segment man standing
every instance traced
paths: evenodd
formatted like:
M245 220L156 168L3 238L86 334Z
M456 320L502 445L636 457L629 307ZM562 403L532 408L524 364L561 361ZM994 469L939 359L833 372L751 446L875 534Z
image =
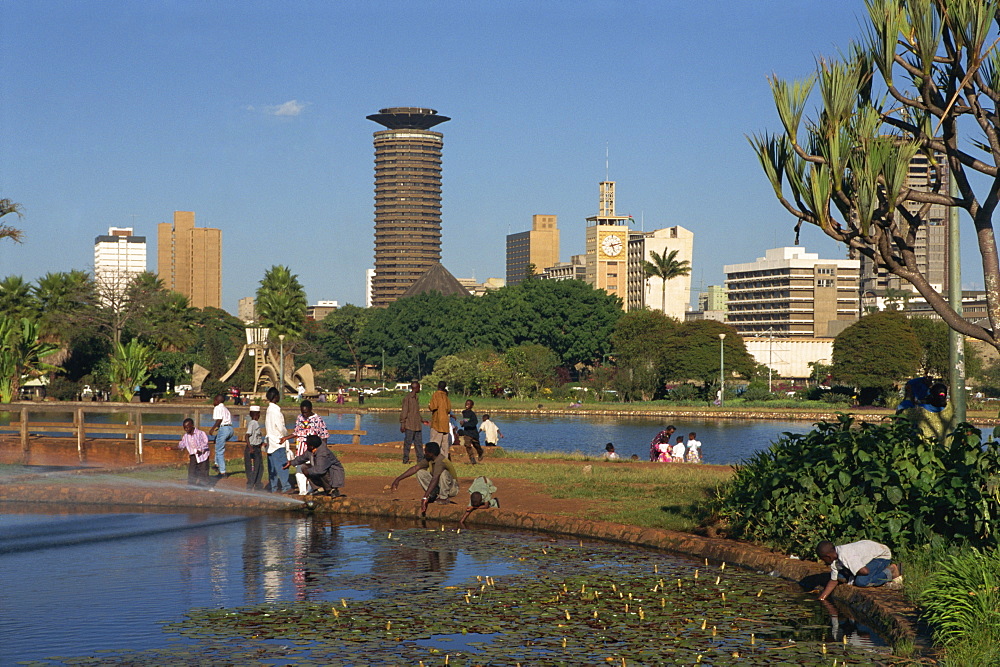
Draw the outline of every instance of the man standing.
M483 450L480 444L478 436L478 419L474 409L474 401L470 400L466 400L460 423L462 428L458 432L459 439L462 443L468 455L471 464L477 464L476 453L478 454L479 459L483 459Z
M178 444L177 449L185 450L189 453L188 474L188 484L192 486L209 486L208 470L210 451L208 437L203 431L195 428L193 419L187 418L182 423L184 434ZM173 448L166 447L167 451Z
M263 469L263 461L261 448L263 441L263 433L259 423L260 407L256 405L249 407L249 414L246 432L246 444L244 454L247 490L257 490L261 488Z
M418 463L423 460L422 425L419 402L420 383L415 380L410 383L410 391L402 400L400 416L400 432L404 434L402 462L407 465L410 461L410 449L413 445L415 458Z
M430 442L438 444L443 459L449 459L449 442L451 407L446 382L442 380L438 384L438 389L433 393L429 408L432 415L430 425Z
M440 448L436 442L430 442L424 446L424 459L401 474L391 483L391 491L397 490L400 481L415 474L421 486L425 491L421 504L421 514L426 514L427 507L430 502L451 503L449 499L457 495L459 491L459 486L453 464L441 453Z
M275 492L282 491L291 492L287 470L283 467L288 459L283 439L287 432L280 406L278 405L279 395L277 388L271 386L266 393L266 397L269 402L265 417L265 426L267 441L268 467L268 482L266 487L268 491Z
M231 413L224 404L225 395L219 394L214 397L213 418L215 422L207 435L215 437L215 450L216 466L220 477L226 477L226 464L225 457L227 441L234 439L234 433Z

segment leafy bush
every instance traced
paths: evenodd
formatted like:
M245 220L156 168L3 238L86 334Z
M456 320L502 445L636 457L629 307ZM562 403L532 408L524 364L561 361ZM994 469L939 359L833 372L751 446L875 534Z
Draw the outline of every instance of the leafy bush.
M686 383L673 388L668 391L665 398L670 401L690 401L705 400L705 390L690 383Z
M719 491L718 511L729 522L735 535L799 553L810 553L817 542L829 538L839 543L870 538L900 548L941 540L977 546L996 545L996 523L1000 515L1000 442L982 444L979 430L962 423L945 446L922 437L906 420L898 419L886 424L857 423L848 415L841 415L838 423L820 422L810 434L785 434L767 450L758 452L744 465L738 466L732 480Z
M990 660L988 664L994 664L1000 650L1000 564L1000 556L995 550L983 551L972 549L958 554L946 556L937 566L937 570L921 593L918 600L923 610L923 617L933 628L936 642L949 647L973 637L981 644L993 646L994 660Z
M766 383L754 381L739 396L746 401L768 401L772 400L776 397L769 389Z

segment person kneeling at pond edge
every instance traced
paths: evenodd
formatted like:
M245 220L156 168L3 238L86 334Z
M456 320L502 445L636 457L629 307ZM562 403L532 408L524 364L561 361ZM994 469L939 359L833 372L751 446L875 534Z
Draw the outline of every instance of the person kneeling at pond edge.
M831 578L819 596L819 600L825 600L833 591L841 580L858 587L875 587L889 585L890 588L898 588L903 583L899 567L891 561L892 555L888 546L870 540L863 540L835 547L831 541L822 541L817 545L816 555L831 568Z
M317 435L307 435L306 440L307 452L285 463L282 469L287 469L291 466L301 466L305 464L305 476L312 485L316 487L309 495L328 495L332 497L341 497L340 490L345 481L345 470L337 457Z
M485 508L500 508L499 500L493 496L497 489L490 479L484 476L479 476L471 484L468 490L470 494L470 504L466 511L461 518L459 522L460 527L465 527L464 522L474 510Z
M421 504L421 513L425 515L429 502L452 503L449 499L457 495L459 491L459 486L454 466L446 457L442 455L440 446L435 442L429 442L424 447L424 460L419 462L399 475L391 484L391 490L395 491L402 480L415 474L418 481L425 492Z

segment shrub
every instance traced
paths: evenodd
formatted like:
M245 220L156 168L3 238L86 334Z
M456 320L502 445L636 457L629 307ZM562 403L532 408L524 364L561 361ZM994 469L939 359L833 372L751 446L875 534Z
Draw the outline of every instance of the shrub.
M669 390L666 395L666 400L675 401L692 401L705 400L705 390L689 383L678 385L678 386Z
M776 397L769 389L766 383L760 382L752 382L739 396L746 401L768 401L772 400Z
M948 647L972 637L976 638L978 642L993 646L994 658L1000 644L1000 556L995 550L983 551L972 549L961 553L947 556L937 565L937 570L929 579L918 600L923 610L923 617L932 626L936 642Z
M831 538L839 543L862 539L872 539L900 548L942 540L977 546L996 545L996 523L1000 516L1000 444L992 440L983 446L978 429L962 423L945 446L922 437L906 420L896 419L886 424L857 423L848 415L841 415L838 423L820 422L810 434L785 434L767 450L759 451L744 465L738 466L732 480L719 491L718 508L720 515L729 521L734 535L803 554L810 553L818 541Z

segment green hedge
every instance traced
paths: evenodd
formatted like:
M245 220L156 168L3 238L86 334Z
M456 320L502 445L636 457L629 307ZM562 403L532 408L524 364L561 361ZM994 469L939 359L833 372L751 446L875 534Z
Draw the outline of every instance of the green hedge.
M857 423L850 415L841 415L837 423L821 422L809 434L785 434L768 449L756 453L745 465L737 466L733 479L721 488L716 509L729 523L733 535L803 555L811 554L817 542L826 538L839 544L865 538L883 542L896 549L938 542L989 547L997 544L997 522L1000 518L1000 445L996 441L982 442L980 430L962 423L946 445L921 437L909 423L899 418L883 424Z

